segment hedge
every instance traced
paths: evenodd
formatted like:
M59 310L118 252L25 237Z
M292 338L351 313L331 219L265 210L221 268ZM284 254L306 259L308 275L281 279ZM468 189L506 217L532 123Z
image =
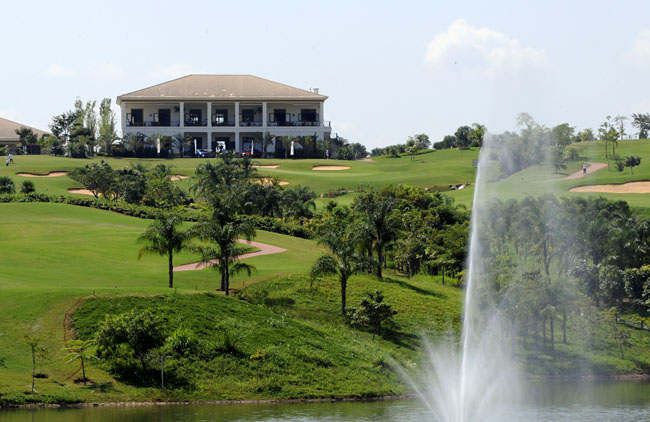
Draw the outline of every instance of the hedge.
M0 203L43 202L58 203L95 208L144 219L154 219L160 211L158 208L119 201L111 201L99 198L67 196L63 195L49 196L43 193L32 192L27 194L8 194L0 195ZM295 222L284 222L278 218L264 217L253 215L240 215L237 219L250 221L256 229L308 239L313 238L313 234L307 227ZM182 207L174 209L185 221L198 221L201 217L206 215L205 211Z

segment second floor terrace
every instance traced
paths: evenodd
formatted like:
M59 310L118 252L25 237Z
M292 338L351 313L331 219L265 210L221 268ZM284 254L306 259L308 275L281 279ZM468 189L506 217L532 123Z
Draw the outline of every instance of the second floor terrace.
M323 102L288 103L276 102L271 103L265 102L164 102L157 103L144 102L122 102L122 109L123 127L130 127L279 127L330 127L330 123L323 119Z

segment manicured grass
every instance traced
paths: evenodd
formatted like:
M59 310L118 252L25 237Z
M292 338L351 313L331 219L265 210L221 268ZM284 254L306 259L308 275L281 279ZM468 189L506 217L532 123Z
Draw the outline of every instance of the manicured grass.
M89 377L106 388L98 389L74 384L76 365L63 362L64 339L70 337L66 316L82 299L97 297L128 301L119 297L136 295L144 298L168 293L165 257L147 256L138 262L136 238L150 222L99 210L49 203L0 204L3 219L0 223L0 266L4 269L0 282L0 355L7 357L7 368L0 368L0 392L21 395L30 383L30 354L22 339L25 332L33 332L40 336L50 353L41 368L50 378L36 381L37 391L42 394L65 395L91 401L124 400L148 400L160 397L158 390L136 389L118 381L94 365L89 368ZM383 289L400 314L392 338L372 340L372 334L349 328L338 315L339 292L335 280L319 282L310 290L305 272L321 251L315 242L271 233L258 232L257 240L283 247L287 252L248 259L259 269L251 278L239 275L232 282L236 289L271 277L274 281L268 287L274 291L269 297L294 293L281 291L291 284L295 289L295 309L301 309L304 304L318 302L313 313L322 315L321 322L303 316L308 311L299 311L293 319L291 310L264 309L236 298L198 296L191 293L213 291L218 284L218 275L211 270L176 273L177 296L182 298L179 310L167 309L166 314L196 312L212 314L228 311L231 322L241 328L242 338L251 339L245 349L289 344L277 353L293 353L292 342L307 344L304 354L317 353L312 347L324 347L328 361L339 362L339 356L346 356L344 360L317 372L310 366L297 367L290 378L280 378L286 367L270 370L267 382L287 384L287 388L252 390L252 374L244 357L239 363L246 376L241 383L234 382L236 375L217 379L194 395L188 393L184 398L357 396L388 394L403 391L403 386L394 373L374 367L384 353L399 361L416 359L420 333L434 335L441 333L441 327L458 326L461 291L450 287L441 287L424 278L410 281L397 277L389 281L379 282L370 277L355 277L350 283L350 305L356 304L365 290ZM265 339L256 338L258 325L270 320L287 321L287 329L265 334ZM190 261L196 258L184 253L177 261ZM358 377L373 378L373 383L362 383ZM256 289L249 297L256 301L260 291ZM408 315L408 309L417 310L417 318ZM262 301L262 306L282 302ZM440 310L429 318L431 309ZM306 380L301 384L295 381L301 378Z
M265 159L255 160L262 164L280 164L278 169L259 169L259 174L268 177L277 177L281 180L290 182L289 186L306 185L315 190L318 195L331 189L342 188L356 190L360 185L381 186L392 184L405 183L413 186L447 188L449 184L473 182L475 170L472 166L472 160L477 158L478 149L465 151L447 150L427 153L415 156L413 161L408 155L400 158L379 157L370 162L310 159L306 160ZM163 163L174 166L174 173L192 176L198 164L206 162L206 159L154 159L108 158L77 159L37 155L39 156L16 156L14 165L0 167L0 176L11 176L18 188L23 179L33 181L37 191L49 194L67 194L67 188L81 186L67 176L39 178L15 176L19 172L43 174L58 170L65 171L104 159L115 168L123 168L135 163L142 163L152 167L159 163ZM327 165L349 166L350 170L332 171L313 171L312 166ZM189 178L176 182L187 189L192 182Z
M624 158L628 156L640 156L642 160L641 165L634 168L633 175L628 167L622 173L616 170L612 156L611 143L608 147L609 158L605 157L604 143L600 141L574 144L567 147L577 149L580 154L580 160L573 162L567 162L567 169L556 173L550 165L539 165L528 168L514 174L498 182L487 184L485 188L487 195L505 200L512 198L520 198L525 195L537 196L542 194L551 193L557 196L602 196L611 200L625 200L633 207L640 208L641 213L650 213L650 194L625 194L569 192L569 189L578 186L596 184L617 184L641 180L650 180L650 140L626 140L620 141L615 153ZM582 178L570 180L552 180L563 178L582 169L582 165L585 161L590 162L609 163L609 167L597 171ZM459 191L448 192L457 202L470 207L473 199L474 185Z

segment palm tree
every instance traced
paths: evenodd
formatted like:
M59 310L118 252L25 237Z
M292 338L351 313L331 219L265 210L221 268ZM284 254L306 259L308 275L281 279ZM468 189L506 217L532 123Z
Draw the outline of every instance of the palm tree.
M284 220L288 217L297 218L303 218L301 217L311 218L316 207L314 200L316 198L316 194L307 186L299 186L293 189L288 189L281 192L281 207Z
M377 190L372 190L368 192L360 194L355 201L353 207L355 211L361 215L361 219L366 222L368 229L368 233L372 239L377 259L375 270L377 277L382 278L382 267L384 259L384 253L388 245L397 238L397 231L399 227L400 220L394 213L396 206L394 199L390 197L382 197Z
M193 234L208 245L195 246L194 250L200 253L202 257L202 262L219 271L221 278L220 290L229 296L230 276L243 271L247 272L249 276L255 267L239 260L242 251L237 242L239 238L243 237L249 240L255 237L255 229L249 221L235 221L234 214L227 218L228 212L224 208L216 210L212 218L206 218L194 227Z
M318 238L318 242L329 249L330 254L324 254L317 259L312 266L310 273L312 280L322 275L337 275L339 280L341 292L341 315L346 316L346 293L348 280L353 275L362 272L367 268L366 261L358 252L358 247L357 236L359 232L352 223L351 213L345 213L337 216L331 216L320 229L321 234Z
M71 340L67 342L67 347L61 350L67 351L66 362L69 363L79 361L82 372L82 378L85 386L87 379L85 371L85 362L90 359L97 359L95 355L90 353L90 349L96 344L95 339L85 340L76 339L78 340Z
M275 140L275 135L273 135L268 131L266 131L263 136L263 146L264 158L266 158L268 146L273 144Z
M139 250L138 257L139 260L144 254L168 255L169 288L173 288L173 254L187 248L189 243L189 236L187 231L183 231L179 228L183 222L180 216L172 213L160 213L156 219L138 239L138 243L147 243Z

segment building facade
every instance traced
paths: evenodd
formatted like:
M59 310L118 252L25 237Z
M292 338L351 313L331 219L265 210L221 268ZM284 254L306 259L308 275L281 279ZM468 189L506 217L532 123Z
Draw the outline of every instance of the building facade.
M318 89L304 90L250 75L189 75L181 78L119 96L116 101L121 108L121 124L123 137L140 134L148 138L160 135L184 138L186 151L194 152L194 148L212 152L231 151L240 152L251 151L252 146L260 155L264 147L261 141L266 131L277 137L315 135L319 140L328 139L331 133L331 125L324 120L324 104L327 97L318 93ZM266 147L266 153L274 153L276 141Z
M16 154L17 150L21 147L20 143L20 139L16 131L22 128L27 128L31 130L38 139L44 135L49 135L48 132L38 129L6 119L0 117L0 147L8 147L8 153ZM34 154L41 154L41 148L37 145L30 145L24 152Z

